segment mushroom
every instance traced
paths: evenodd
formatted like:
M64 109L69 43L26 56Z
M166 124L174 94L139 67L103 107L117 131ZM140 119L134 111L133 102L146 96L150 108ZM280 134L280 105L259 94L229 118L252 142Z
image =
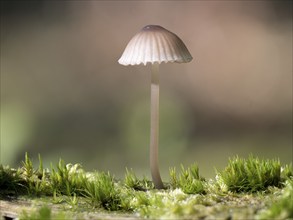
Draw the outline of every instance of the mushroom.
M163 189L164 187L159 171L158 160L159 125L159 64L163 62L167 63L168 62L184 63L192 61L192 57L184 43L178 36L162 27L158 25L147 25L130 40L118 62L123 65L137 65L150 63L152 68L151 69L151 101L150 144L150 164L152 179L156 189Z

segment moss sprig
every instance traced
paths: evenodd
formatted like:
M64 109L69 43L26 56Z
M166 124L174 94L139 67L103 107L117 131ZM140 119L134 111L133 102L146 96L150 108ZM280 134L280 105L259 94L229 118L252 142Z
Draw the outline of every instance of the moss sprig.
M255 192L265 190L270 186L274 186L279 187L281 183L281 165L279 160L262 160L256 157L251 156L247 159L242 159L237 156L229 160L228 166L222 171L218 173L218 181L221 185L224 183L229 191L236 192Z
M121 206L121 200L119 196L119 194L115 186L114 180L110 173L98 172L94 173L93 173L91 178L84 182L84 196L89 199L90 203L95 207L102 207L108 210L119 210Z
M131 168L131 170L129 170L126 168L125 178L124 179L124 183L126 187L131 188L135 190L141 191L145 191L149 190L154 189L154 185L153 182L152 182L145 177L141 180L139 180Z
M176 168L171 168L170 171L170 176L171 180L170 182L171 186L174 190L176 188L180 188L182 189L184 193L191 194L204 194L205 192L204 181L206 180L200 176L198 167L196 164L192 164L192 165L185 169L183 165L181 165L181 171L177 177L177 175Z

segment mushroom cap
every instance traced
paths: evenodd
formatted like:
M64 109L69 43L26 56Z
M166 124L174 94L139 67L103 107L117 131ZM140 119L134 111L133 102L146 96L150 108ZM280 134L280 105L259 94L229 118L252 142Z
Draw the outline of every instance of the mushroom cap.
M159 63L166 62L164 63L171 62L184 63L189 62L193 59L187 48L183 42L178 36L162 27L158 25L147 25L130 40L118 62L123 65L135 65L151 63L152 64L156 62Z

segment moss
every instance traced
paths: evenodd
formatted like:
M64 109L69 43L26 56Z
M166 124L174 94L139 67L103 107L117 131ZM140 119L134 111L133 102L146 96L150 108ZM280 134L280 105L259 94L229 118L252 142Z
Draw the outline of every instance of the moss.
M21 177L21 173L19 169L16 169L10 168L7 166L0 165L0 197L3 198L10 196L14 196L22 194L26 191L25 184L27 183Z
M221 185L225 184L228 190L234 192L255 192L265 190L270 186L275 186L279 187L281 184L281 166L279 160L261 160L256 157L251 156L247 159L242 159L238 157L233 157L235 158L229 160L229 164L222 172L218 172L218 183Z
M63 212L54 213L53 215L51 208L48 207L48 206L44 206L34 211L30 211L29 214L27 211L23 211L20 216L19 219L22 220L49 220L53 219L64 220L71 219L74 217L72 216L67 214L67 215Z
M53 192L70 196L76 194L81 195L83 191L84 185L86 180L85 173L80 164L74 164L76 165L69 164L65 164L65 162L61 159L60 159L56 169L51 165L51 170L50 179L48 180L49 184L52 189Z
M39 154L39 164L38 169L34 169L33 163L32 162L27 153L25 155L25 160L21 163L24 165L20 168L21 172L21 176L25 183L23 186L25 186L29 195L33 196L47 195L51 195L51 189L48 183L48 180L49 172L43 169L43 166L41 157Z
M185 169L183 165L181 165L181 171L178 177L175 168L170 169L170 174L171 180L170 184L173 189L177 188L181 188L185 193L190 194L201 194L205 193L204 180L199 174L199 169L197 165L196 164L192 164L191 166L186 169Z
M82 213L88 213L105 212L111 214L120 215L124 213L142 218L185 219L191 218L195 219L204 218L214 219L219 218L227 219L278 218L288 218L292 217L293 210L291 201L293 184L292 175L292 165L281 166L279 160L261 160L251 156L247 160L236 157L230 160L227 166L222 172L217 172L216 179L206 180L200 176L198 167L195 163L186 168L182 166L178 173L174 168L170 169L170 182L165 184L169 186L166 190L156 190L147 178L139 179L132 170L127 170L123 180L117 180L108 172L87 172L83 170L80 164L67 164L61 159L55 167L51 165L51 170L43 168L41 157L39 157L39 167L35 169L31 160L26 153L22 167L14 169L0 165L0 195L5 199L15 195L20 200L29 195L29 202L36 204L36 210L32 212L23 212L20 219L53 219L58 216L62 219L68 219L70 215L75 216ZM71 210L71 213L64 214L61 210Z
M261 219L292 219L293 217L293 178L287 180L285 184L286 187L284 188L282 193L280 197L276 202L272 203L270 207L259 214L258 218Z
M96 173L92 174L90 178L85 181L84 186L84 193L85 197L89 199L90 203L95 207L102 207L108 210L117 210L121 209L121 199L119 196L119 194L114 182L113 177L108 173L103 173L105 172L100 173L96 172Z
M283 180L288 180L289 178L289 180L293 178L293 174L292 163L290 164L288 166L288 164L282 167L281 170L281 176Z
M135 190L144 191L154 189L154 184L146 178L145 177L141 180L138 179L133 171L131 170L126 169L126 173L125 175L124 182L125 186L131 188Z

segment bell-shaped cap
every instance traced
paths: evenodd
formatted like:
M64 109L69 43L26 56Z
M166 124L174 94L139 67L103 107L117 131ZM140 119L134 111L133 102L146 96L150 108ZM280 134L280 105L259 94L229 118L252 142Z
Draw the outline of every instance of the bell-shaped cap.
M164 63L171 62L184 63L189 62L193 59L187 48L183 42L178 36L162 27L157 25L147 25L130 40L118 62L123 65L135 65L151 63L152 64L156 62L159 63L166 62Z

